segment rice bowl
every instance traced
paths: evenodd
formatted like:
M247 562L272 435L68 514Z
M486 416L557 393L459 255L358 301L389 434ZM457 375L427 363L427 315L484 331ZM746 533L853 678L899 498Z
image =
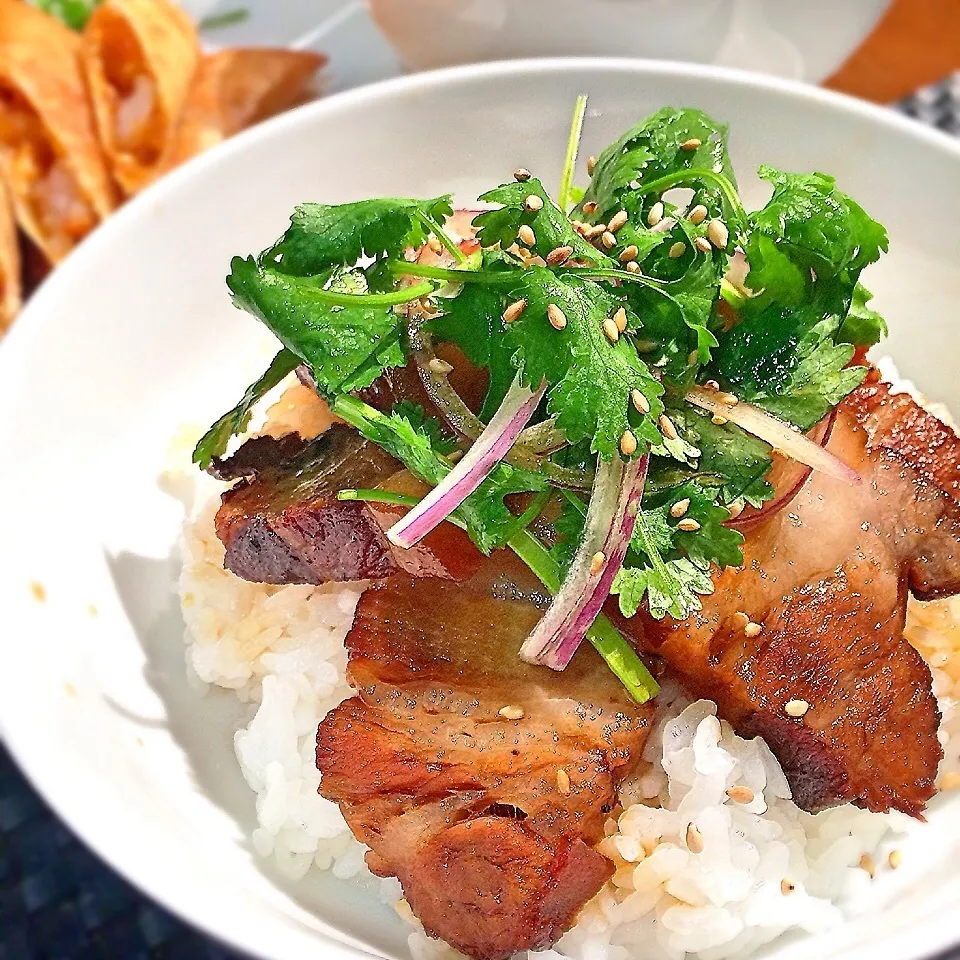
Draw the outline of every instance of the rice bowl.
M390 923L391 909L335 883L305 911L310 894L291 899L259 875L236 825L249 808L239 791L211 788L211 769L225 774L233 759L209 740L238 722L215 725L233 697L193 697L174 677L183 668L157 656L159 622L173 570L165 559L180 525L180 510L152 485L159 466L156 452L181 422L217 412L237 372L212 372L199 358L237 326L235 315L222 303L221 268L238 243L253 245L276 234L290 205L306 191L319 194L343 163L321 150L306 156L259 137L295 137L298 123L346 122L346 114L384 94L366 91L300 113L203 161L123 211L41 295L5 347L5 397L17 413L4 436L25 470L4 479L8 499L33 503L51 488L63 457L88 466L90 480L77 477L90 508L57 563L41 548L36 531L66 519L59 505L34 515L32 537L23 518L11 517L11 532L24 547L7 572L11 584L37 579L51 599L39 610L27 589L13 597L12 614L36 628L43 642L10 651L13 667L3 685L3 730L15 755L62 814L113 863L173 908L263 957L298 956L310 943L338 940L381 952L399 952L408 933ZM656 67L650 101L696 100L742 124L758 120L740 139L768 137L795 167L829 166L857 153L857 164L841 164L844 183L853 184L862 165L871 167L871 180L855 187L891 225L896 243L890 271L871 279L889 315L918 316L902 278L908 273L930 293L920 319L930 336L952 345L948 318L956 280L945 264L936 228L926 237L917 225L938 223L935 211L952 202L954 147L898 121L819 93L699 71ZM855 867L854 921L816 942L825 955L854 956L876 934L907 957L950 943L950 923L937 923L951 904L950 872L936 873L954 838L952 803L942 803L932 814L931 840L918 839L914 858L900 839L876 855L877 882ZM55 422L62 409L49 394L32 392L30 420L18 391L27 389L22 370L38 369L41 357L48 372L65 382L78 368L96 372L75 392L85 420L103 424L97 437L66 435L55 454L26 442L43 422ZM589 87L599 102L610 76L623 75L610 89L611 104L648 69L623 65L581 66L582 73L561 81L565 67L540 85L545 64L528 68L529 125L547 99ZM906 336L890 347L900 363L930 394L957 403L947 348L933 356L917 337ZM246 162L265 144L246 174L262 169L267 153L284 161L256 196L264 211L230 210L217 165ZM129 306L156 277L139 264L172 266L173 251L197 264L191 281L174 290L157 287L139 326L129 325ZM368 170L339 196L395 192L426 168L419 160L387 177ZM207 203L224 212L215 229L183 231L183 216ZM937 623L945 618L938 605L917 629L941 655L953 648ZM243 687L258 673L250 653L224 665L232 687ZM452 140L451 164L470 180L472 151L462 129ZM106 489L97 484L122 451L128 483ZM109 339L129 362L111 366L88 333L96 322L99 344ZM87 277L108 263L111 282L93 302ZM925 872L936 879L913 898L903 894L889 907L898 884L918 883ZM502 68L459 71L460 84L488 83ZM133 223L145 224L137 260L123 260ZM235 348L254 371L261 354L253 336ZM801 123L813 129L830 128L798 145L787 133ZM917 191L911 206L900 203L903 173L909 170ZM166 614L161 647L172 648L179 626ZM334 668L318 667L315 673L335 697ZM80 734L72 752L58 749L63 729ZM884 870L885 855L903 848L900 870ZM116 385L109 397L88 388L107 377ZM383 125L402 115L393 104L372 123ZM387 88L405 91L435 82L419 78ZM54 330L70 347L59 354L48 337ZM378 911L375 930L361 919L370 910ZM148 656L154 689L140 674ZM141 391L145 376L157 384L147 396ZM339 907L323 913L334 889ZM210 749L200 748L200 730L206 730ZM633 99L621 112L637 115ZM317 622L333 623L329 610Z

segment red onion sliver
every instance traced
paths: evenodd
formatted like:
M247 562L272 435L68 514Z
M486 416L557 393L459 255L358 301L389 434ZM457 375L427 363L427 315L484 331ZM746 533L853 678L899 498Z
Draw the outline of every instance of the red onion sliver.
M775 497L758 508L748 508L737 517L726 521L726 526L739 530L744 530L770 519L791 504L803 489L813 472L811 467L793 462L793 468L798 471L789 484L783 484L782 479ZM814 427L807 436L822 447L826 447L830 439L837 417L837 410L835 407L826 418Z
M567 666L599 613L624 560L632 538L646 477L649 457L644 456L625 463L618 457L609 462L601 461L587 513L584 535L564 583L541 620L521 648L520 655L526 661L545 665L559 671ZM595 568L594 559L598 553L603 553L603 561Z
M388 540L402 548L411 548L437 526L480 486L483 481L509 451L519 434L533 416L546 390L545 382L533 393L515 380L497 411L483 432L463 458L437 486L387 532Z
M834 455L814 442L787 423L752 404L741 401L731 405L722 402L723 393L696 385L687 392L686 399L695 406L738 425L747 432L765 441L786 456L849 485L858 485L861 481L860 475Z

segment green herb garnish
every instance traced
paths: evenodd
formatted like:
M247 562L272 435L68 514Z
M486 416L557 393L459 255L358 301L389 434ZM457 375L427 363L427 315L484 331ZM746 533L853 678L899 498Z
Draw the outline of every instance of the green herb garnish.
M460 448L444 422L442 397L425 410L406 402L381 413L355 395L391 368L410 363L421 337L454 345L490 377L479 420L488 423L513 385L546 391L530 427L556 441L539 447L523 432L510 453L450 515L485 553L508 545L556 592L581 538L592 476L603 460L651 455L633 538L612 590L627 618L643 608L654 617L684 618L698 611L717 570L742 564L742 535L729 524L733 511L771 499L771 446L719 416L711 417L684 399L693 385L715 384L804 431L817 423L862 381L866 369L853 361L887 332L859 276L887 247L886 232L824 174L794 174L762 167L774 195L760 211L745 211L727 148L727 129L700 111L666 108L636 125L598 155L586 189L575 187L573 174L585 109L583 97L577 102L557 201L527 170L479 196L489 208L475 217L479 250L464 251L445 229L451 198L367 200L338 206L307 204L296 209L285 236L257 258L235 258L228 282L236 304L264 321L285 347L268 372L201 441L195 459L207 465L248 422L250 407L296 363L305 363L332 410L434 487L448 477ZM609 621L600 617L588 636L639 700L651 695L656 686ZM450 255L446 264L416 262L412 254L426 242ZM750 264L745 288L726 276L738 248ZM529 526L543 512L554 528L550 549ZM347 491L343 497L376 499L377 492Z

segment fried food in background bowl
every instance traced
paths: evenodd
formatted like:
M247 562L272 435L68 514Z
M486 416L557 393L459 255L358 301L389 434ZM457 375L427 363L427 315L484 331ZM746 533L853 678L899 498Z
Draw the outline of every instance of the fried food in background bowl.
M106 0L102 3L46 3L50 13L22 0L0 0L0 182L12 208L15 230L4 226L4 210L0 207L0 330L12 322L23 294L30 293L30 279L19 275L27 258L22 248L28 240L47 264L56 265L117 206L169 170L250 125L318 95L312 80L327 58L317 53L281 48L237 48L205 52L190 16L170 0Z

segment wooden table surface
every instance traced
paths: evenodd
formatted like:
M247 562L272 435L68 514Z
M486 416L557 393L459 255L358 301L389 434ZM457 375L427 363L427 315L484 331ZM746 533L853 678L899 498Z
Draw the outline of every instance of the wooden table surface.
M831 88L881 103L891 103L907 97L920 88L939 81L960 69L960 0L895 0L869 38L825 84Z

